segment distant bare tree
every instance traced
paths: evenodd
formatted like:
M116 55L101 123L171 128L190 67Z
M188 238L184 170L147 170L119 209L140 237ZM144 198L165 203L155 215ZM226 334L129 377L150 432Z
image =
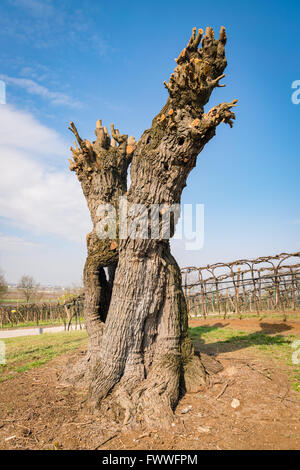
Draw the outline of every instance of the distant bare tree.
M20 280L18 286L18 288L23 294L27 303L35 297L36 297L39 285L34 281L33 277L32 277L28 275L23 275Z
M7 292L8 288L4 273L0 269L0 298L2 298Z
M35 302L41 302L43 301L45 297L45 292L44 294L43 290L40 290L40 285L38 284L37 283L36 288L33 298L34 297Z

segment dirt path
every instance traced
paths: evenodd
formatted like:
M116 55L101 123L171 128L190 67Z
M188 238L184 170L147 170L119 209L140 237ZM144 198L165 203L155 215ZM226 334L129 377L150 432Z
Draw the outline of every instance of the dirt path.
M116 432L105 425L101 416L94 416L85 408L85 393L76 390L72 387L63 387L59 385L58 378L64 365L71 360L75 360L84 351L79 351L59 357L44 366L19 375L14 379L0 384L0 449L94 449L98 447L102 449L300 449L300 405L299 396L291 389L286 368L275 361L248 349L241 350L219 354L218 358L225 368L222 372L212 377L211 386L201 393L185 395L177 408L173 425L165 432L153 428L150 433L144 429L142 422L140 430L133 432L126 429L121 432ZM231 408L232 399L238 399L240 404L237 408ZM110 438L104 445L100 444Z
M56 333L64 331L66 331L64 326L55 326L51 327L51 326L47 327L46 325L46 327L24 328L1 330L0 331L0 339L11 338L25 336L39 335L45 333ZM70 330L74 331L75 330L79 330L80 326L73 325L71 324L70 326ZM84 329L84 325L81 325L81 329Z

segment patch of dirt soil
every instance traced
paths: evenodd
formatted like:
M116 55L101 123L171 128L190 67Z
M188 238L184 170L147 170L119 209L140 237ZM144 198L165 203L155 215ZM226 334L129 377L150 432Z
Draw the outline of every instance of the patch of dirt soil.
M225 369L211 377L211 385L203 392L184 396L177 407L173 424L166 432L159 429L145 430L142 422L139 430L132 431L125 427L121 430L111 429L100 415L92 414L85 405L86 393L71 387L64 387L59 384L59 377L64 366L69 362L79 358L83 351L78 350L55 359L42 367L28 371L11 380L0 384L0 449L7 449L194 449L300 449L300 401L297 394L291 389L288 377L288 370L271 359L246 349L237 351L223 352L216 357ZM239 406L233 409L233 399L237 399Z

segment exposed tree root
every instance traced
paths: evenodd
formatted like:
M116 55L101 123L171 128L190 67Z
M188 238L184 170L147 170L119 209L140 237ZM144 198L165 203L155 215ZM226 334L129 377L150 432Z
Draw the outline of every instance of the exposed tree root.
M153 363L146 378L141 376L138 370L131 377L125 374L113 385L113 375L100 378L96 373L97 379L91 384L89 404L95 407L108 417L110 421L120 425L140 426L141 424L145 427L169 427L174 418L174 412L180 397L180 390L194 393L204 389L206 384L206 374L200 359L195 355L188 363L183 366L182 359L178 354L167 354Z

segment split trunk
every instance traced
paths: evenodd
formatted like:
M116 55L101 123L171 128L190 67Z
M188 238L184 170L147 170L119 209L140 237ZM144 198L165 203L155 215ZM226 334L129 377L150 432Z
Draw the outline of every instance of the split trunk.
M97 122L95 142L81 139L73 122L70 127L77 139L70 168L76 172L86 198L94 228L87 238L87 258L84 270L85 301L84 312L89 340L88 354L75 369L74 377L88 383L90 403L109 413L115 421L134 424L140 422L150 425L167 425L173 420L173 412L182 393L200 391L206 384L206 371L200 356L196 354L188 334L188 321L186 304L181 285L181 272L170 251L169 237L165 233L163 215L173 204L180 204L181 195L189 174L195 165L197 157L209 140L214 136L217 125L222 122L232 125L235 116L231 109L237 102L219 104L205 114L204 109L214 88L219 86L226 66L225 50L226 34L222 26L218 41L209 27L203 37L203 30L194 30L189 42L176 61L177 65L166 86L169 96L163 109L153 120L151 128L145 131L138 142L111 127L111 137L101 121ZM141 224L137 223L146 212L149 219L153 209L158 212L159 230L154 237L149 227L142 233ZM120 197L126 198L129 217L126 236L120 232ZM115 207L117 216L117 231L112 237L106 214L110 207ZM108 231L107 238L99 238L99 227ZM127 191L127 171L130 165L131 187ZM176 218L172 218L170 237L174 233ZM141 229L135 231L134 237L131 226Z

